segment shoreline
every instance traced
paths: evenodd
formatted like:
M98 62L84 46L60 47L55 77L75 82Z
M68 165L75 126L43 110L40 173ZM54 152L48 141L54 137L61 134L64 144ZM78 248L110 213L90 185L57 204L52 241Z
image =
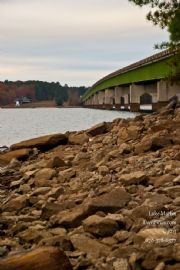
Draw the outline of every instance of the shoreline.
M39 248L44 248L60 247L75 270L83 266L86 270L99 269L117 269L116 265L120 265L121 269L124 264L128 270L133 264L134 270L138 264L139 269L154 269L163 263L165 269L171 270L178 266L178 218L180 171L180 138L179 134L180 126L180 108L174 109L165 109L153 114L139 115L132 119L116 119L111 122L103 122L83 131L43 136L12 145L9 152L0 155L0 162L4 161L7 165L0 170L0 220L2 220L2 238L0 250L0 259L8 260L8 256L15 251L31 251L32 247L35 254L40 257ZM15 257L15 264L19 259Z

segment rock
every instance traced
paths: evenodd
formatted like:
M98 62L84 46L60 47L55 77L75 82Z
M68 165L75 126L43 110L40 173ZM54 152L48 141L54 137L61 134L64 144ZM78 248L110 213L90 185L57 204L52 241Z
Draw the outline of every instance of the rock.
M105 245L98 242L97 240L93 239L90 238L82 234L75 234L71 236L70 239L75 249L77 249L85 253L89 256L96 259L101 257L102 256L106 256L109 254L110 250L110 248Z
M24 160L28 158L31 152L31 149L25 148L17 150L11 151L10 151L4 154L0 154L0 162L1 164L5 164L10 163L12 159Z
M8 168L11 169L16 169L21 166L21 161L16 158L13 158L8 165Z
M88 202L88 207L90 212L94 212L94 213L98 211L110 212L114 212L120 209L126 205L130 200L131 198L130 194L126 192L123 188L116 188L110 192L97 197L92 199Z
M57 156L56 156L52 158L47 162L47 163L46 167L49 168L57 168L66 166L66 164L62 159Z
M168 145L171 145L172 143L172 142L171 138L166 135L166 134L162 136L160 134L160 137L158 133L156 136L155 134L152 138L151 145L151 149L153 150L157 150L162 148Z
M114 270L130 270L130 267L128 263L127 259L117 259L113 264Z
M13 144L10 148L11 150L15 150L25 148L36 148L42 151L46 151L58 145L62 145L66 144L68 140L66 135L62 134L55 134L53 135L49 135L43 136L36 138L20 142L21 143Z
M164 262L160 262L156 267L154 270L164 270L165 268L165 263Z
M149 137L150 136L144 136L140 143L135 144L135 148L134 150L135 154L141 154L141 153L149 151L151 148L151 141Z
M0 153L2 152L6 152L10 149L8 147L4 145L5 146L0 146Z
M173 261L173 264L176 265L176 262L180 260L178 259L180 258L176 257L176 251L177 249L175 245L173 244L170 245L163 248L164 247L155 247L153 243L153 245L147 253L146 251L145 257L141 265L143 269L153 269L159 265L159 263L163 261L166 265L167 263ZM170 267L169 269L171 269Z
M117 231L114 235L113 237L117 240L119 241L117 242L124 242L130 235L131 234L127 231L121 230L119 231Z
M143 243L147 242L148 243L152 243L152 240L155 245L157 239L158 242L158 239L166 239L171 238L171 235L167 233L169 232L163 228L146 228L148 229L143 229L138 232L134 239L135 243ZM161 242L158 243L161 244Z
M176 160L180 161L180 152L179 152L175 154L174 159L175 160Z
M171 109L175 110L176 106L177 108L178 102L178 97L176 96L174 96L170 98L169 101L168 105L166 107L167 110Z
M37 180L43 179L41 180L49 180L53 178L54 175L55 177L56 171L54 169L48 168L44 168L36 172L35 177L35 182L37 178Z
M4 259L0 260L0 270L17 270L15 269L24 270L43 270L47 269L56 270L72 270L72 268L68 259L64 253L64 252L59 249L60 248L52 247L43 247L31 251L22 253L12 256L10 256Z
M20 185L24 183L23 179L19 179L21 180L13 181L10 183L10 187L11 189L15 189L19 187Z
M96 136L107 132L107 126L106 122L105 122L98 124L92 127L86 131L87 134L92 136Z
M35 180L33 179L30 185L34 184L36 187L52 187L54 183L53 184L53 180L48 180L40 179L36 178Z
M168 270L179 270L180 268L180 263L177 263L173 265L167 265L165 269Z
M79 162L85 162L83 161L88 162L89 162L90 158L91 157L89 153L81 152L79 152L75 157L73 161L74 164L79 164Z
M76 134L70 133L72 134L69 134L68 138L68 142L71 144L83 145L85 143L89 141L89 136L85 133L74 133Z
M61 180L70 180L71 178L76 176L76 171L72 168L70 168L59 172L58 179Z
M4 247L0 247L0 257L2 257L8 253L8 249L7 246L2 246Z
M19 195L18 197L14 198L11 199L2 206L3 211L11 212L14 211L18 211L27 206L28 200L28 199L27 195Z
M83 221L83 226L85 231L93 234L97 236L110 236L114 234L118 229L119 227L117 222L109 218L103 217L101 217L97 215L92 215Z
M164 188L164 192L168 194L168 196L174 199L180 196L180 190L179 185L175 185L177 186L168 187Z
M59 236L63 236L67 235L67 233L66 229L62 228L52 228L50 231L51 234L55 236L58 235Z
M51 188L51 190L48 194L49 197L56 199L61 195L64 193L64 189L61 187L54 187L56 188Z
M154 136L147 135L142 138L141 142L135 145L135 153L138 154L151 150L154 151L156 151L168 145L170 145L172 144L172 140L168 133L166 132L161 134L161 133L158 132L153 135Z
M151 177L151 178L149 182L153 184L155 187L159 187L162 186L167 183L172 183L172 182L174 178L174 176L169 174L166 174L161 176Z
M29 184L24 184L20 186L18 192L22 194L26 194L30 192L31 190L31 188Z
M119 148L119 153L122 154L129 154L131 151L131 147L126 143L122 143Z
M134 140L138 138L140 134L141 128L140 128L137 126L131 126L127 128L125 127L120 128L118 134L118 144L119 144L124 141L133 140Z
M52 189L49 187L42 187L35 189L31 194L31 196L35 196L44 195L50 191Z
M115 238L108 236L110 237L105 237L101 240L101 244L102 243L111 247L117 244L118 242Z
M114 221L115 221L120 225L124 225L125 223L125 219L123 215L122 214L114 213L115 214L108 213L108 215L106 217Z
M143 182L147 182L147 178L148 179L146 175L143 171L134 171L136 172L131 172L133 173L119 175L119 182L120 180L123 184L128 185L135 184L139 184Z
M59 212L59 214L55 216L51 216L53 217L50 219L52 225L60 225L65 227L70 228L76 227L80 225L82 220L88 216L88 209L82 205L75 207L71 210L67 210Z
M41 246L55 246L60 248L65 251L71 251L73 249L71 241L69 240L67 236L57 235L56 236L48 237L49 238L44 238L40 241L38 245Z
M32 243L36 243L37 244L40 240L51 236L49 232L45 230L44 230L43 226L42 228L37 227L37 229L34 225L34 227L30 227L27 229L21 232L20 232L17 234L21 241L26 242Z
M48 219L52 216L55 215L64 210L67 208L67 209L71 208L75 206L75 203L71 201L67 201L63 203L61 203L47 202L43 207L42 209L42 213L41 218L44 219Z
M180 183L180 175L178 176L173 179L173 183L176 183L174 184L179 183Z
M98 169L99 173L103 176L104 176L109 173L109 170L107 166L100 166Z

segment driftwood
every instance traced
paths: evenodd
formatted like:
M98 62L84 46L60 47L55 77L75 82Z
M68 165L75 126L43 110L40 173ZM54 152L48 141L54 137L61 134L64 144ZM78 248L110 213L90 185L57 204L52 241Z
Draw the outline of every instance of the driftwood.
M22 253L12 256L0 260L0 270L72 270L72 268L68 259L64 252L59 249L60 248L52 247L43 247L24 253Z

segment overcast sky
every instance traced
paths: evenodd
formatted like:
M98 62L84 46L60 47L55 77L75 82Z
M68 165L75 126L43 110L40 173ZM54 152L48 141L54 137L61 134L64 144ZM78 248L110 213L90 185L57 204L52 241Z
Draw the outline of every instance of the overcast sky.
M0 0L0 80L29 80L31 79L49 81L59 81L63 84L76 85L76 86L83 85L90 86L103 76L120 68L158 52L152 48L155 43L167 40L167 33L147 22L145 18L148 8L140 8L125 0Z

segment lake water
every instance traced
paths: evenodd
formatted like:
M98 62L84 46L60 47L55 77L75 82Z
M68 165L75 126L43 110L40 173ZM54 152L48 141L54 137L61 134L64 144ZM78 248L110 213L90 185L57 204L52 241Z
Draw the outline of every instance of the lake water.
M67 131L79 131L90 127L98 123L105 121L111 121L117 118L125 118L134 117L136 114L129 112L112 111L81 108L43 108L23 109L17 108L19 109L0 109L0 146L9 146L14 143L20 142L20 141L44 135L56 133L63 133Z

